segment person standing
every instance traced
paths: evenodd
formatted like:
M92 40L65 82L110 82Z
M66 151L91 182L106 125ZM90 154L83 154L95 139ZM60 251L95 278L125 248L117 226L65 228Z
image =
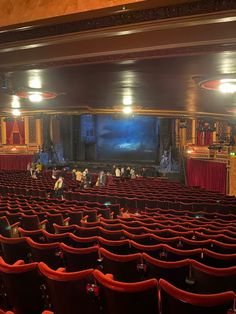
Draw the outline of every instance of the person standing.
M54 186L55 197L58 198L64 199L63 198L64 190L65 186L64 182L64 178L60 176L58 180L56 182Z

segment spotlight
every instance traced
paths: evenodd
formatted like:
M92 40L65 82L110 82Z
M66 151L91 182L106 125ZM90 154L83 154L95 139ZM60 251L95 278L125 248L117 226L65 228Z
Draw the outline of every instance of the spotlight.
M130 105L128 106L132 105L132 96L124 96L123 99L123 105L126 105L124 106L128 105Z
M221 83L219 86L219 90L223 93L235 93L236 91L236 84L228 83Z
M15 108L20 108L20 106L19 97L15 95L13 95L13 101L12 99L11 107L17 109Z
M28 97L31 102L41 102L43 99L42 95L40 94L42 93L30 93Z
M20 116L21 114L20 110L18 109L13 109L12 112L13 115L16 116Z
M128 114L132 113L132 108L130 107L124 107L123 109L123 113Z

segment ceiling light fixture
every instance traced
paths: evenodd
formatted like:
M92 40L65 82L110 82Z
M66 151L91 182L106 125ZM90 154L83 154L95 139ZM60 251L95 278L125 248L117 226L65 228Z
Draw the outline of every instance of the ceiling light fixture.
M131 114L133 112L132 107L128 106L123 108L123 113L126 114Z
M235 93L236 91L236 84L228 83L221 83L219 86L219 90L223 93Z
M20 116L21 114L20 110L18 109L13 109L12 112L13 115L16 116Z
M231 94L236 93L236 79L234 78L225 78L223 79L211 79L205 80L199 83L200 87L207 90L218 91L219 91L225 94Z
M129 95L123 97L123 105L128 106L132 105L132 96L127 96Z
M17 109L15 108L20 108L20 106L19 97L15 95L13 95L12 104L11 102L11 107Z
M37 92L35 93L28 94L30 95L28 97L31 102L41 102L43 99L43 97L41 93Z

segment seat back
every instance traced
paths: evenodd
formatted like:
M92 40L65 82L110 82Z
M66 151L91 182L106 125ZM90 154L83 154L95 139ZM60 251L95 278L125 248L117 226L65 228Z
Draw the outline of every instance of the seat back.
M87 269L91 267L93 268L97 268L99 255L98 254L98 246L94 246L86 248L74 248L61 243L60 246L61 250L62 250L66 268L66 271L71 272L79 271Z
M114 279L119 281L128 282L136 282L142 279L144 275L141 267L142 263L141 258L141 254L136 254L122 255L114 254L110 252L103 248L100 248L100 250L102 261L102 268L104 273L110 273L114 275Z
M192 259L190 263L191 267L190 280L191 284L190 287L192 292L197 293L218 293L232 290L233 292L236 288L236 266L232 267L224 268L216 268L204 265Z
M100 288L99 290L102 303L102 306L104 313L121 314L127 313L132 314L159 314L158 307L157 280L152 279L137 283L126 283L120 282L113 280L110 276L106 276L98 270L94 270L94 276Z
M11 227L7 218L8 217L3 216L1 217L0 218L0 234L4 236L5 237L6 237L10 238L11 236Z
M26 238L6 238L0 235L0 240L2 252L4 259L4 261L10 264L14 264L18 259L22 260L26 263L30 262L29 261L29 255L30 249L28 244L26 240Z
M11 306L17 314L40 314L43 310L44 304L40 288L42 284L42 279L38 272L37 263L28 264L20 265L12 265L6 264L0 257L0 273L3 279L3 283L9 302Z
M234 297L234 293L231 291L226 292L217 294L210 294L204 295L191 293L177 288L166 281L160 278L159 284L160 288L161 314L174 314L178 313L185 314L220 314L227 313L227 309L232 309L233 305Z
M21 225L23 229L28 230L36 230L40 229L39 219L37 215L26 215L22 214L21 217Z
M189 273L189 267L190 261L187 259L179 261L171 262L159 260L152 257L147 254L143 253L143 258L146 265L146 278L156 278L158 281L161 277L162 278L168 281L179 288L186 289L186 284L185 282L187 277Z
M63 226L64 221L63 218L62 214L58 213L60 214L53 214L47 213L46 217L48 222L47 229L49 232L54 233L54 229L53 224L57 224L58 225Z
M30 247L31 255L33 261L36 262L44 262L51 267L51 268L56 269L62 266L62 261L59 249L59 244L58 242L54 243L37 243L32 240L33 239L28 238L27 241Z
M39 263L39 268L46 280L49 292L50 298L55 314L76 314L74 313L86 314L90 313L97 314L98 312L98 304L96 303L88 292L88 284L93 283L93 279L92 275L93 271L92 269L88 269L80 272L67 273L51 270L47 265L43 263Z

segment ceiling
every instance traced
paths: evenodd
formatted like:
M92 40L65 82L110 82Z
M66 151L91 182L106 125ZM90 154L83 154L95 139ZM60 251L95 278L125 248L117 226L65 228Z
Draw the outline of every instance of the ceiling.
M124 97L131 97L135 114L153 114L161 116L213 116L228 119L234 116L228 109L236 105L236 95L201 89L199 83L203 80L236 78L236 6L234 1L217 0L217 7L212 0L207 7L204 0L157 8L139 8L139 10L126 10L119 13L111 11L81 18L77 17L70 21L65 17L60 23L55 21L45 25L43 21L0 31L0 108L2 116L11 115L13 96L20 90L29 88L34 80L39 84L42 91L57 92L57 98L34 104L27 99L21 99L20 104L21 113L30 115L45 114L114 113L122 110Z
M21 100L21 109L28 114L42 112L78 113L85 112L109 112L114 109L119 110L125 96L131 96L134 105L139 113L152 114L188 115L202 114L228 114L228 108L236 101L232 95L223 94L217 91L209 91L201 89L198 82L211 78L224 78L236 76L236 51L209 53L199 55L166 57L152 59L132 60L80 65L42 69L33 69L25 71L16 71L7 74L9 90L0 89L0 100L1 112L11 112L12 93L22 88L28 88L33 79L41 82L42 90L57 92L58 96L54 99L35 104L27 100Z

